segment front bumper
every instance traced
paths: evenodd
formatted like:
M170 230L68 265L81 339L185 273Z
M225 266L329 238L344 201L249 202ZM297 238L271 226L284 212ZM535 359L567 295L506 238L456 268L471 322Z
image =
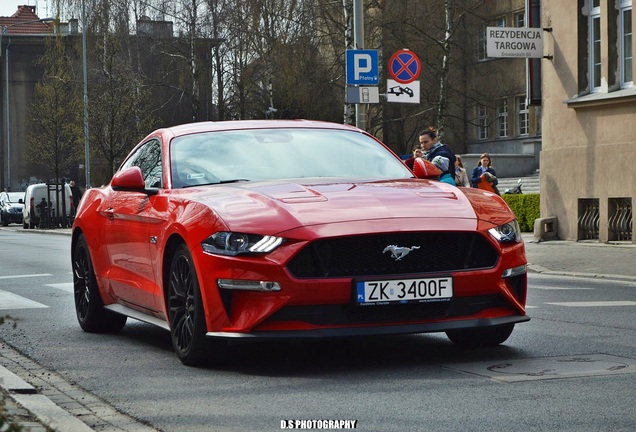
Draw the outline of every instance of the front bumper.
M528 321L525 310L527 291L527 276L525 272L504 278L507 269L524 269L525 263L522 244L518 252L502 257L494 268L451 273L454 281L454 294L453 299L420 303L359 306L354 301L354 283L352 278L295 279L283 267L256 261L224 268L208 262L203 268L215 270L202 275L202 295L206 311L208 336L227 338L300 338L440 332L457 329L501 325ZM215 283L220 278L274 281L280 284L280 291L268 292L222 289ZM412 277L426 277L432 274L419 274Z
M510 316L494 318L481 318L456 321L436 322L417 324L363 327L325 328L302 330L287 330L283 331L271 330L245 333L237 332L208 332L206 336L212 338L235 339L303 339L366 336L394 335L424 333L443 332L453 330L480 328L527 322L531 317L525 316Z
M13 223L22 224L23 220L23 216L21 212L20 213L8 212L3 212L1 217L2 221L2 223Z

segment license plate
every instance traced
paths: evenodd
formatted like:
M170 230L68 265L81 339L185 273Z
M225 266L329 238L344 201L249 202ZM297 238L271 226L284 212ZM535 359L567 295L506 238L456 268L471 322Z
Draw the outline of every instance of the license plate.
M452 298L453 294L453 280L451 276L442 277L415 279L386 280L364 281L356 281L356 302L361 305L400 303L410 303L438 301L446 301Z

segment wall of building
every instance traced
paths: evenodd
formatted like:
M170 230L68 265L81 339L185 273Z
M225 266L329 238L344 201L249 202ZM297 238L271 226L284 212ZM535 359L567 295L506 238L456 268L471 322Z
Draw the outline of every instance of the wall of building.
M636 90L632 88L612 92L605 87L599 94L579 94L580 67L586 67L586 62L579 61L581 41L577 30L582 1L547 0L542 3L542 21L545 27L551 27L553 31L545 36L544 51L553 56L552 60L544 59L542 63L543 81L543 117L542 121L543 139L541 157L541 217L557 216L558 222L559 239L582 240L587 238L584 228L590 224L599 226L596 241L607 242L615 239L611 218L616 216L616 202L636 202L636 121ZM609 73L608 66L608 26L614 25L611 20L603 20L601 35L602 42L601 55L603 81L607 83ZM585 204L598 202L597 220L586 220ZM616 2L602 1L601 15L607 17L607 8ZM630 241L635 241L632 233Z
M2 101L0 105L3 111L1 128L2 134L0 140L2 144L3 158L3 185L15 191L20 189L20 184L24 181L28 182L34 179L40 179L49 180L45 176L46 172L27 160L29 123L28 118L28 110L33 98L35 83L42 77L43 70L35 61L44 53L44 43L42 37L13 36L4 38L3 47L9 45L8 54L9 76L8 74L9 93L7 110L7 98L6 87L7 81L6 68L7 60L4 48L2 57L1 74ZM9 113L9 123L5 116ZM9 140L7 144L7 135Z
M507 173L517 176L527 175L539 168L539 153L541 149L542 131L540 126L541 106L528 106L528 122L527 134L521 131L516 104L516 99L527 97L527 61L523 58L481 58L477 48L466 64L465 73L467 92L471 97L467 99L464 109L467 128L466 152L470 154L490 153L499 154L534 155L534 166L527 168L514 158L500 158L499 166ZM477 47L479 31L485 26L498 26L504 23L506 28L517 26L516 16L520 15L524 16L525 8L525 0L508 0L495 2L486 2L473 14L468 14L466 27L471 36L467 38ZM500 134L498 128L498 109L504 99L507 103L507 132ZM480 120L477 115L477 102L486 109L487 137L480 136L479 129ZM528 26L527 13L523 25Z

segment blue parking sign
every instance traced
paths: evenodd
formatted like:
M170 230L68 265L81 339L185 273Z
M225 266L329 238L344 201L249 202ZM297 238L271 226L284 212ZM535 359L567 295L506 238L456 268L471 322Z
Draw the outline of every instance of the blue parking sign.
M349 85L375 85L379 84L379 71L378 50L346 50L346 83Z

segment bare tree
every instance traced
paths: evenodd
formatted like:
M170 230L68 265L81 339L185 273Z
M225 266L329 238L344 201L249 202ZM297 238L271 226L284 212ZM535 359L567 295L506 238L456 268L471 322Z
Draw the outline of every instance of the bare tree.
M43 168L46 178L54 178L57 182L64 176L69 174L71 167L77 163L81 154L81 113L78 80L73 74L73 57L63 38L59 35L47 41L47 50L39 61L44 66L44 77L36 84L34 99L29 112L30 126L28 137L29 152L27 157L30 161L39 165Z
M144 86L135 72L134 66L123 44L130 39L107 34L102 37L96 57L96 66L91 76L89 115L91 120L91 141L93 147L106 162L105 177L101 180L104 182L111 178L122 159L143 136L157 124L152 111L147 109L149 98L148 87Z

